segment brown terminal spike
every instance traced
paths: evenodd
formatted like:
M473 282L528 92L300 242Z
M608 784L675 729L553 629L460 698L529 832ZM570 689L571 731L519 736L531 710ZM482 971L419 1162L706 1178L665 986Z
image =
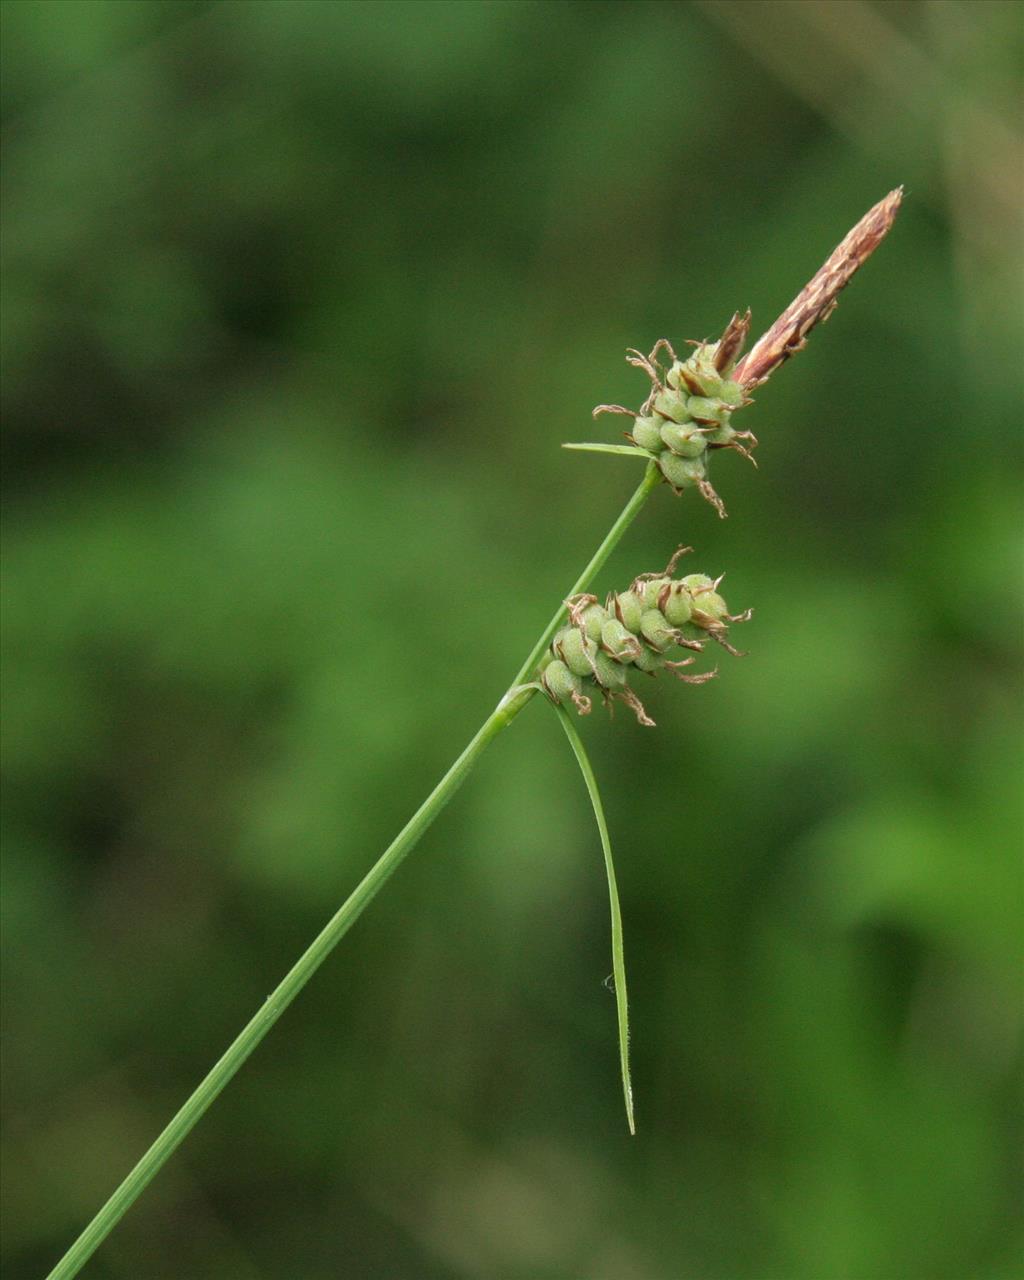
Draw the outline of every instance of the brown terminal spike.
M816 324L828 318L836 304L837 296L885 237L892 225L901 204L903 191L902 186L891 192L870 210L851 230L812 279L740 362L732 375L734 380L749 389L762 383L793 354L804 346L807 336Z

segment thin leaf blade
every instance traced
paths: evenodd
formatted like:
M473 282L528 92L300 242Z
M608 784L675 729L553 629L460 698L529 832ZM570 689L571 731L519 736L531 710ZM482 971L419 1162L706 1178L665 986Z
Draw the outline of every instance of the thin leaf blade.
M639 457L648 460L654 460L657 455L636 446L585 442L568 442L562 444L563 448L571 450Z
M621 1073L625 1106L630 1133L635 1135L635 1116L629 1060L629 1040L628 999L625 973L622 918L609 834L597 782L581 739L570 716L564 707L558 705L556 709L583 776L596 820L603 850L609 893L614 988L616 1000Z

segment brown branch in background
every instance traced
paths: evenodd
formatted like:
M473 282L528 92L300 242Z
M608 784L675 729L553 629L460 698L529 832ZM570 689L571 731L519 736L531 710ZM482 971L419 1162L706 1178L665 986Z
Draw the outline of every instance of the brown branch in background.
M771 373L805 345L807 336L816 324L827 319L836 305L837 296L880 243L891 227L902 200L903 190L901 186L891 192L863 217L836 248L819 271L737 366L732 377L748 389L763 383Z

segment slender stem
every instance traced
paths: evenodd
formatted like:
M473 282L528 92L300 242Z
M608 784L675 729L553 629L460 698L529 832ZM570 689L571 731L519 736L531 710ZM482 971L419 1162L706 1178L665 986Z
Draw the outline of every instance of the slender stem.
M621 1077L628 1125L632 1135L636 1133L633 1095L629 1062L629 1041L628 1000L625 969L622 918L609 833L597 782L578 731L566 709L559 704L556 709L578 763L586 785L598 828L604 857L609 892L614 991L617 1009Z
M657 465L652 462L647 465L643 479L576 582L567 594L567 599L585 590L602 567L661 479ZM519 685L530 678L535 667L563 621L566 611L564 605L557 611L540 637L518 673L513 685Z
M505 696L422 805L248 1023L51 1272L47 1280L71 1280L138 1197L287 1008L445 806L492 739L513 720L537 690L525 684L561 622L565 611L561 607L537 642ZM656 465L649 464L642 482L569 593L573 595L587 588L631 523L660 478Z
M505 696L415 814L255 1014L50 1274L49 1280L70 1280L80 1269L220 1093L338 943L450 799L491 740L506 727L531 698L535 688L518 689Z

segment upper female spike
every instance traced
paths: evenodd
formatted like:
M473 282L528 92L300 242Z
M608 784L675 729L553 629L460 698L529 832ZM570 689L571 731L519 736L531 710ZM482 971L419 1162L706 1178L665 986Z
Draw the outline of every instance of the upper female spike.
M620 700L632 709L641 725L654 724L628 681L635 671L653 676L662 669L688 684L702 684L716 675L715 670L692 674L681 671L695 660L692 656L670 661L667 656L678 647L700 653L710 638L734 655L739 655L726 638L730 624L749 620L750 612L733 616L718 591L722 579L694 573L676 580L672 575L680 558L692 548L680 546L662 573L641 574L627 590L609 595L604 608L588 593L567 600L568 621L555 637L541 664L540 685L555 704L571 701L583 715L592 709L587 689L599 691L606 706Z

